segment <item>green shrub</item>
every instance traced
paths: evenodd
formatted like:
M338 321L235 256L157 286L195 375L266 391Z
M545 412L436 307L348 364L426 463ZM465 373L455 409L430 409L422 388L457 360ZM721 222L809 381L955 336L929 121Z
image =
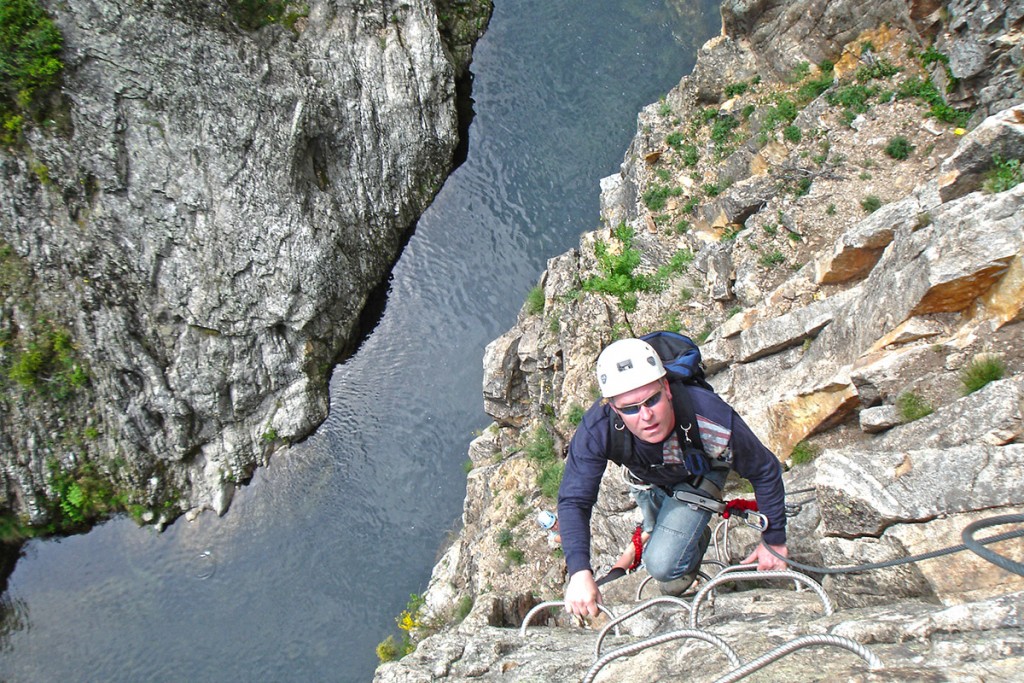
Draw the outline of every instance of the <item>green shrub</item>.
M745 93L749 88L749 84L745 82L739 82L727 85L724 90L724 94L726 98L731 98Z
M525 448L527 458L539 469L536 482L542 494L547 498L556 500L564 468L564 464L555 452L553 438L549 431L543 427L537 427Z
M906 391L898 395L895 402L896 409L901 419L905 422L911 422L922 418L933 413L933 408L926 400L912 392Z
M867 111L868 107L868 102L874 93L874 90L862 85L849 85L838 89L828 95L827 100L830 104L841 106L848 112L855 114L863 113Z
M582 421L585 411L584 407L574 403L569 409L566 418L569 423L574 426L578 426Z
M297 20L304 16L308 16L308 6L297 7L289 0L227 0L228 8L232 16L241 28L252 31L274 23L281 23L291 29Z
M40 93L56 88L64 64L58 59L64 42L59 30L36 0L0 0L0 109L4 114L5 129L10 133L13 128L13 112L29 110Z
M543 312L545 304L545 295L542 287L538 285L532 288L528 294L526 300L526 311L528 315L535 315Z
M774 267L785 262L785 257L780 250L773 250L773 251L766 253L759 258L759 262L762 266L769 267Z
M389 635L385 640L380 642L376 648L376 654L381 664L398 660L405 653L400 653L400 647L393 635Z
M790 459L793 465L800 465L808 463L818 456L820 452L820 448L812 445L805 441L801 441L795 445L790 454Z
M67 399L88 383L88 374L78 358L70 333L47 320L36 321L34 328L28 331L30 339L11 354L11 359L6 373L8 378L23 388L55 399Z
M783 130L783 137L788 141L794 143L799 143L802 139L802 133L799 127L792 125L788 125Z
M681 132L675 131L666 136L666 144L677 150L681 148L685 140L685 136Z
M904 136L894 136L888 142L884 150L887 155L896 160L904 160L908 158L914 147Z
M860 67L855 74L855 77L858 82L863 83L873 79L883 79L888 78L898 73L901 69L884 58L876 59L872 64L866 66Z
M655 184L645 192L642 198L646 207L653 212L660 211L665 208L668 198L681 195L683 190L677 187L673 189L663 185Z
M733 139L733 132L740 124L738 120L731 116L726 115L718 118L712 128L711 135L711 139L715 142L716 150L720 151L724 149L725 145Z
M453 616L457 622L462 622L470 613L474 604L474 598L470 595L463 595L457 603Z
M1005 376L1006 368L1002 360L996 356L988 355L978 355L960 372L960 379L963 385L961 392L965 395L975 392L991 382L1000 380Z
M993 167L986 175L983 188L987 193L996 193L1008 190L1024 181L1024 168L1022 168L1020 159L1013 159L1005 160L998 155L993 155Z
M692 144L687 144L681 147L683 165L687 167L695 167L699 161L699 153L697 147Z
M868 195L861 200L860 204L863 210L867 213L872 213L879 209L882 205L882 202L880 198L874 195Z

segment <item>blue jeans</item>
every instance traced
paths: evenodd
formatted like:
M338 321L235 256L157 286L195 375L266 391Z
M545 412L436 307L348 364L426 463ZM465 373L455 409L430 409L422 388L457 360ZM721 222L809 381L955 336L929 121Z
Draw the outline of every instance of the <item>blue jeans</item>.
M643 514L643 526L645 531L651 534L643 553L644 566L654 579L664 582L676 579L697 569L702 559L701 536L711 517L711 512L694 508L673 498L660 488L654 486L646 490L633 490L632 494ZM705 477L722 487L728 474L728 470L711 472ZM707 494L687 484L677 484L674 489Z

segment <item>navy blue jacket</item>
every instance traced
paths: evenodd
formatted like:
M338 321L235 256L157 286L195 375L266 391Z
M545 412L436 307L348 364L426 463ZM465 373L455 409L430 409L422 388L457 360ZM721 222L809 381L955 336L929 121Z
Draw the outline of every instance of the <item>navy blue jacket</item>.
M761 535L765 542L774 545L784 544L786 539L784 497L781 466L775 455L763 445L737 413L715 393L695 386L672 383L672 392L682 388L688 391L697 420L704 450L710 457L729 464L738 474L752 483L760 512L768 518L769 526ZM610 421L614 416L612 408L599 400L587 410L571 441L558 498L559 530L569 575L581 570L590 569L590 519L592 509L597 499L600 482L609 460L607 455ZM648 444L627 432L632 437L634 457L641 462L662 462L662 444ZM631 470L642 476L644 467ZM674 431L669 438L676 438Z

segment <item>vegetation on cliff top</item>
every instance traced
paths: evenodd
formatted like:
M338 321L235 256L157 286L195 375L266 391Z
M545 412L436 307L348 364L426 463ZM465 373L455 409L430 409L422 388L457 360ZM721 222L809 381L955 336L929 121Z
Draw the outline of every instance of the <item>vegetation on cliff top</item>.
M39 121L45 116L44 98L58 86L63 64L59 57L64 42L59 30L36 0L0 0L0 120L0 144L12 144L18 140L27 119Z

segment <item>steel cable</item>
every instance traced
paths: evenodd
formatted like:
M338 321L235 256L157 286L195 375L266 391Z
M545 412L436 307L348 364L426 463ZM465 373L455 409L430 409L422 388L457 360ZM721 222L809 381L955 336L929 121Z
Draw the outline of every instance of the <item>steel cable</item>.
M613 650L594 663L583 679L583 683L591 683L602 668L610 662L617 658L638 652L644 649L675 640L685 638L699 639L714 645L724 653L734 667L740 667L742 663L735 651L721 638L703 630L695 629L682 629L651 638Z
M820 574L835 574L854 573L891 567L935 558L969 549L967 545L963 543L958 545L940 549L916 555L879 562L839 567L820 567L804 564L782 555L766 544L764 547L773 555L795 568L805 572ZM985 545L1001 541L1024 536L1024 530L1018 530L980 539L971 539L972 544ZM1015 518L1000 523L1008 523L1014 521L1024 521L1024 515L1008 515L1004 517ZM1024 575L1024 571L1015 570L1000 563L995 563L1009 571ZM982 527L976 522L966 528L975 527L972 532ZM996 561L984 555L979 555L988 561ZM1020 563L1011 563L1019 567ZM1012 562L998 556L1007 562ZM978 520L982 522L987 520Z
M963 529L962 534L963 545L976 554L996 565L1010 572L1024 576L1024 563L1014 561L987 548L982 545L991 541L987 538L980 541L974 538L974 533L980 529L1012 523L1019 523L1024 522L1024 514L1009 514L980 520L973 522Z
M691 605L690 624L691 628L697 628L697 621L700 605L706 594L719 584L731 581L747 581L777 579L791 579L803 583L813 589L817 594L823 605L825 616L831 615L834 610L833 605L822 587L814 579L798 572L785 570L774 571L763 571L735 572L720 574L703 586L694 598Z
M680 598L672 596L662 596L652 598L609 622L601 631L598 638L595 649L595 657L600 657L602 644L607 632L620 623L636 615L657 604L673 604L683 607L689 612L691 608L689 604Z
M799 649L813 645L827 645L840 647L850 650L864 659L872 670L878 669L884 666L881 660L860 643L844 637L822 634L814 634L799 637L782 645L717 679L714 683L732 683Z

